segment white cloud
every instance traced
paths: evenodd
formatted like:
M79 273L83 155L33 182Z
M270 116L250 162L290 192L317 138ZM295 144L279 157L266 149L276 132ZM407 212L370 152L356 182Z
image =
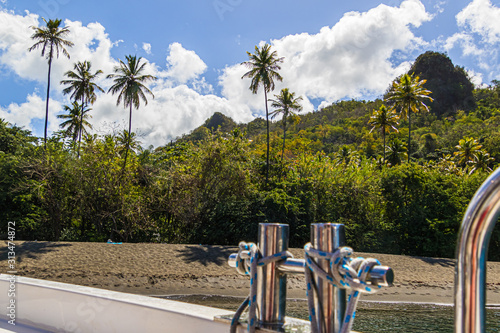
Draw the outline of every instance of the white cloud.
M500 9L492 4L490 0L474 0L456 16L457 22L460 26L470 28L471 31L482 36L484 42L492 44L498 43L500 40Z
M150 144L163 145L170 140L199 126L216 111L222 112L238 121L250 121L252 117L248 107L211 94L203 95L198 91L210 91L212 88L201 75L207 67L195 52L184 49L181 44L175 43L170 46L167 70L163 70L154 63L148 63L145 71L160 78L151 88L156 98L148 97L149 102L147 106L142 104L139 110L133 110L132 126L133 131L143 134L142 143L146 146ZM105 79L105 74L112 73L117 61L111 57L110 50L122 41L111 42L103 26L98 23L93 23L83 26L81 22L65 21L64 25L69 26L71 32L68 36L68 40L79 41L70 49L71 59L61 57L53 61L49 122L49 133L59 130L59 121L55 115L62 112L63 105L70 103L68 96L62 96L62 87L59 83L66 71L73 69L73 62L87 60L92 61L92 70L102 69L103 73L97 83L106 90L111 84L110 80ZM0 21L8 23L0 26L0 70L7 70L16 75L25 79L46 84L47 60L41 57L39 50L30 53L26 50L34 43L30 39L32 32L31 26L38 26L41 22L37 15L27 14L23 16L0 11ZM37 93L27 96L26 102L21 104L12 104L0 109L0 118L33 131L35 135L43 136L43 126L40 131L40 124L45 120L45 101ZM128 126L128 109L124 110L123 105L116 106L116 95L106 94L99 94L96 102L92 107L92 123L96 129L106 128L105 124L116 123L122 124L124 129ZM149 49L145 42L145 49Z
M220 97L213 95L202 95L185 85L172 87L167 83L161 82L151 90L156 98L148 98L148 105L141 105L139 110L133 110L132 123L133 131L142 135L142 142L145 147L151 144L155 146L165 145L170 140L190 131L199 126L216 111L221 112L240 122L247 122L253 119L249 109ZM99 127L106 123L120 121L128 126L128 109L124 109L123 106L115 107L116 96L104 95L94 104L93 121Z
M363 13L355 12L347 13L334 27L325 27L316 34L298 34L271 41L273 48L285 59L281 72L285 80L267 98L273 98L281 88L286 87L303 97L304 112L313 110L312 99L325 100L322 105L339 99L382 94L394 77L409 68L404 54L409 55L425 43L411 32L411 27L417 27L431 18L419 0L405 0L398 8L382 5ZM264 114L264 97L261 89L256 96L248 89L251 80L240 78L248 70L240 65L228 66L220 73L219 82L222 87L222 97L211 94L212 88L203 76L208 66L193 50L187 50L179 43L172 43L169 47L166 70L150 62L145 71L160 78L151 88L156 98L148 98L149 103L133 111L132 130L142 135L142 145L164 145L170 140L199 126L217 110L240 122L246 122ZM71 31L68 39L78 42L70 49L71 59L59 58L53 62L51 102L50 130L57 130L59 122L54 115L61 111L63 104L69 104L68 97L61 94L62 88L58 83L62 79L64 71L71 70L75 61L91 60L93 70L101 69L106 74L111 73L118 62L110 56L110 52L120 41L112 42L100 23L92 23L85 26L80 22L64 21ZM46 84L47 60L42 58L39 51L28 53L27 49L32 45L30 25L36 26L40 23L36 15L28 14L21 16L0 11L0 21L9 23L0 27L0 70L8 70L20 77ZM0 111L0 116L13 123L33 129L34 123L29 119L44 119L44 100L36 94L31 94L22 105L12 104ZM128 110L124 110L123 105L116 107L116 96L101 93L92 108L92 123L96 129L115 122L128 126ZM403 57L396 66L390 62L396 51L403 53ZM97 83L106 89L112 84L103 74ZM143 49L147 52L151 50L149 44L143 43Z
M444 6L446 5L446 1L439 1L434 5L434 9L435 9L437 14L440 14L444 12Z
M474 0L455 16L460 31L447 39L444 48L448 51L457 46L461 48L463 56L473 58L475 63L484 71L489 80L493 79L498 76L498 45L500 42L500 8L493 5L490 0Z
M0 119L4 119L8 122L24 128L33 131L34 122L39 122L43 124L45 120L46 103L37 94L29 94L25 103L19 104L13 103L4 108L0 107ZM49 133L58 130L56 114L60 111L62 105L57 101L50 99L49 104ZM32 133L43 138L43 126L38 130Z
M47 79L47 59L41 56L41 49L36 49L31 52L26 51L36 42L30 38L33 33L32 27L36 27L44 21L38 20L38 15L28 14L24 16L16 15L0 10L0 21L8 23L0 26L0 59L0 66L14 73L22 78L45 83ZM71 30L66 39L74 42L74 46L67 49L71 56L69 60L61 53L59 57L53 59L51 72L52 86L57 92L58 86L58 81L62 79L64 73L72 69L75 62L87 60L91 61L93 69L100 69L106 73L111 72L115 64L110 55L110 50L113 46L107 35L103 26L98 23L91 23L83 27L81 22L67 20L60 26L67 26Z
M151 44L149 43L143 43L143 49L148 55L151 54Z
M139 134L143 146L153 145L158 146L164 145L173 139L198 127L216 111L221 112L238 122L247 122L253 119L249 108L245 106L211 94L202 94L185 84L177 85L172 84L165 72L152 64L146 68L145 73L159 77L158 81L151 88L155 98L148 96L148 104L141 103L139 110L134 109L132 119L132 130ZM106 94L99 97L93 107L93 123L98 130L107 124L117 122L123 125L123 130L128 127L129 108L124 109L123 104L116 106L116 96ZM204 79L196 81L203 83Z
M199 56L193 51L187 50L179 43L176 42L169 45L169 54L167 57L167 76L179 83L184 84L197 78L207 70L207 66Z
M370 95L376 97L383 93L393 79L409 68L409 63L405 62L395 65L390 61L396 51L401 51L408 54L426 44L422 39L414 35L410 26L418 27L432 18L419 0L405 0L399 7L379 6L363 13L355 12L346 13L339 22L332 27L324 27L315 35L305 33L287 36L280 39L271 41L272 46L279 56L285 58L280 73L284 79L284 83L277 83L277 90L286 87L304 97L323 100L330 103L343 98L356 98ZM240 65L226 67L220 78L222 94L230 100L237 100L250 106L255 113L263 114L264 98L261 89L258 97L252 95L248 88L250 79L240 80L247 69ZM312 107L306 98L305 109Z
M457 45L458 45L462 48L462 52L464 56L483 56L484 52L475 42L474 38L470 35L465 33L456 33L450 37L446 39L444 46L445 50L449 51Z
M467 70L467 73L472 83L477 87L481 87L483 82L483 74L481 73L476 72L472 70Z
M34 31L29 27L38 25L38 15L28 14L24 16L14 14L4 11L0 11L0 22L3 22L0 26L0 49L2 52L0 56L0 63L3 67L13 71L18 75L24 78L35 74L31 74L27 68L34 70L38 66L33 66L33 62L40 63L35 55L27 52L28 48L33 44L29 37ZM44 64L47 61L43 60Z

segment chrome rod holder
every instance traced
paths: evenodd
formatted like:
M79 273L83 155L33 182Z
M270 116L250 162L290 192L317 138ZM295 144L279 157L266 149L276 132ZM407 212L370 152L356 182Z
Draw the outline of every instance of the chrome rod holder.
M286 299L286 274L278 270L278 263L274 262L257 268L257 308L259 309L258 322L258 326L274 330L281 331L285 321ZM259 226L259 242L258 246L262 257L270 256L288 250L289 238L289 226L286 224L270 223L261 223Z
M485 331L485 303L486 268L487 254L491 233L498 219L500 212L500 168L492 173L475 194L468 207L462 222L458 238L456 254L457 260L455 268L455 333L479 333Z
M327 281L315 275L314 281L316 285L318 293L314 295L314 305L318 312L317 317L319 322L320 332L325 333L333 332L336 333L340 331L346 308L346 290L334 287ZM336 249L345 245L345 228L343 224L323 223L315 223L311 225L311 243L314 248L320 251L333 253ZM314 259L318 265L327 272L330 270L329 261L325 259Z
M257 268L257 295L258 323L259 327L281 332L285 323L286 299L286 274L304 274L306 267L304 259L287 258L289 259L273 262ZM315 297L315 308L320 310L319 316L323 333L338 333L345 313L346 301L346 294L345 289L336 288L319 277L315 277L315 284L319 293ZM259 242L258 247L262 258L270 256L288 250L289 242L289 228L287 224L267 223L260 223L259 228ZM311 242L313 247L321 251L332 253L340 247L345 246L345 228L343 224L321 223L311 224ZM375 266L368 274L367 282L372 285L385 286L393 286L394 274L391 268L386 266ZM236 267L238 254L231 254L228 259L229 266ZM329 270L328 259L319 259L315 261L325 270Z

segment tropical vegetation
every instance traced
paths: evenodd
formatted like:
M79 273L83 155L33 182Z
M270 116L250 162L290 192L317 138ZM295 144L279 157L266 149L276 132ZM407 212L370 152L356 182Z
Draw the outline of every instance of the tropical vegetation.
M139 109L141 100L147 105L148 101L147 100L146 94L151 95L154 99L154 95L149 88L144 85L146 82L156 80L156 77L148 74L143 74L146 64L146 62L141 63L141 57L130 56L126 56L126 63L120 60L120 65L114 68L114 74L110 74L106 77L113 79L113 85L107 90L113 94L118 93L117 104L118 106L122 101L125 108L129 106L129 120L128 135L124 136L129 139L130 137L132 122L132 108ZM127 162L128 152L130 145L130 140L127 140L125 150L124 169Z
M494 80L489 86L475 88L471 97L463 92L463 85L451 86L448 92L453 98L452 108L445 108L435 96L433 103L442 107L437 112L431 104L423 106L431 91L426 87L434 81L424 75L442 69L425 67L447 64L446 55L427 53L417 59L410 72L396 79L383 100L342 100L308 114L300 114L300 98L285 88L271 101L272 113L240 125L218 111L201 126L160 147L141 147L131 125L132 111L152 93L146 85L155 79L145 73L145 63L139 58L128 56L108 77L114 81L109 92L118 94L117 103L129 108L129 130L98 134L90 132L90 117L83 104L91 99L75 98L66 115L60 117L62 131L54 133L46 142L17 126L0 119L0 230L7 230L7 221L16 221L16 236L20 239L35 240L157 242L235 245L241 240L256 241L258 223L277 222L290 224L290 246L301 247L309 240L310 223L335 222L346 224L348 244L357 250L422 256L453 257L458 230L469 201L500 160L500 82ZM266 101L277 77L251 68L245 76L252 77L251 89L256 92L260 84L264 87ZM491 237L490 259L500 260L500 232L494 231ZM268 48L256 49L256 54L265 53L274 60L273 71L277 73L280 58ZM460 80L469 80L465 71L447 67L450 75L464 75ZM413 90L411 99L403 99L406 84ZM80 150L74 144L80 133L82 137ZM280 120L269 121L268 117L280 114ZM430 112L414 112L420 108ZM446 90L439 92L446 99Z
M386 134L391 130L398 132L397 126L399 125L399 117L393 109L388 109L385 105L381 105L379 109L374 111L372 115L368 124L373 127L370 131L370 133L377 128L381 130L383 141L383 161L386 162Z
M63 131L63 135L70 138L75 143L78 141L80 144L82 133L87 136L89 133L87 129L92 129L92 125L89 123L88 119L92 117L88 112L92 109L85 108L83 104L79 104L77 101L73 101L71 107L66 105L64 106L64 110L68 114L61 114L57 115L57 118L66 120L59 125ZM78 149L79 152L79 146Z
M288 88L281 89L280 95L275 95L276 99L275 100L271 99L269 100L273 103L271 105L274 109L270 114L272 120L279 115L282 114L283 134L283 146L281 160L283 161L284 154L286 141L286 136L287 122L289 118L293 118L297 119L297 113L301 111L303 107L299 104L303 97L295 97L295 93L290 92Z
M426 80L420 80L418 76L409 75L408 73L401 76L399 81L395 80L386 98L387 101L394 103L395 108L399 108L400 112L402 118L408 118L408 162L410 161L411 151L411 113L417 113L423 110L428 112L430 110L424 102L426 99L432 101L434 100L430 97L431 91L424 88Z
M72 47L74 43L65 39L69 33L69 27L60 27L61 21L60 19L51 20L47 21L43 18L46 25L45 27L31 27L34 31L34 32L30 39L37 41L28 49L30 52L41 47L41 55L46 57L48 61L48 72L46 104L46 111L44 133L44 144L46 143L47 139L48 114L49 110L50 83L52 63L54 56L59 57L60 50L67 58L71 58L65 47Z
M279 58L276 51L271 51L271 46L267 43L260 48L255 46L255 54L247 53L249 60L242 63L251 69L243 75L242 78L251 78L251 83L249 88L253 94L257 94L258 90L261 85L263 86L265 100L267 135L266 168L266 183L269 179L269 142L270 138L269 133L269 120L268 99L267 94L275 89L275 84L274 80L282 81L282 76L277 72L282 68L278 65L283 62L283 58Z
M80 145L82 137L84 121L83 118L85 113L89 111L88 105L93 104L96 100L96 90L103 92L105 91L93 81L96 80L99 75L103 73L101 69L92 74L91 71L91 62L87 61L83 62L77 62L74 66L74 71L69 71L63 74L69 78L61 81L61 84L69 86L63 89L63 94L71 94L71 98L75 101L81 100L81 107L80 118L78 124L78 141L79 145L78 152L79 154ZM86 126L91 127L87 122Z

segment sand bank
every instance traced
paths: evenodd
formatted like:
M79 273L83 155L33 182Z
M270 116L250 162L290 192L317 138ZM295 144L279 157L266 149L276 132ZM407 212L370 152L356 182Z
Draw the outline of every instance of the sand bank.
M249 284L247 277L239 275L227 263L228 255L237 251L237 247L166 244L128 244L114 245L102 243L50 242L16 242L16 255L18 275L34 278L56 281L143 295L211 294L233 296L244 296L248 294ZM363 296L363 300L398 302L420 302L452 304L453 300L454 260L448 259L402 256L379 254L355 253L360 256L378 258L383 265L391 266L395 273L395 282L393 287L385 288L376 294ZM487 281L487 303L492 304L500 304L500 262L488 262ZM291 275L288 279L288 296L294 298L305 298L305 285L303 276ZM0 273L8 272L6 241L0 250ZM296 258L303 258L303 249L290 249Z

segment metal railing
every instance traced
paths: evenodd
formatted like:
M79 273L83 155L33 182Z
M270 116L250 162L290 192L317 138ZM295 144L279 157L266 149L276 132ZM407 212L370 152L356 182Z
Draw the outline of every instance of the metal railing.
M455 275L455 333L479 333L485 331L486 270L487 252L491 233L500 214L500 167L483 183L470 202L463 220L459 234L456 253L457 259Z
M280 331L284 324L286 309L286 274L304 274L306 265L304 259L297 259L290 258L257 268L257 292L258 326L264 328ZM315 295L315 309L321 309L318 316L323 333L335 333L339 331L344 316L346 305L345 289L336 288L319 277L315 277L315 283L318 288L318 295ZM258 247L263 258L288 250L288 239L289 229L287 224L263 223L259 225L259 242ZM311 224L311 242L314 248L326 252L333 252L338 248L345 245L345 229L343 224L321 223ZM394 275L391 268L384 266L375 266L370 271L367 281L373 285L388 286L392 285ZM236 267L238 254L230 254L228 262L231 267ZM323 259L315 259L319 265L328 270L328 262Z

